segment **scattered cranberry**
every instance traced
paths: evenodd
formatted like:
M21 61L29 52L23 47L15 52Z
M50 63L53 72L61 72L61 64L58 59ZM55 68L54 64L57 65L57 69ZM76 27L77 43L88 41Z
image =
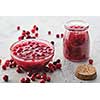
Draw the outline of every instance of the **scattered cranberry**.
M28 31L26 31L26 34L29 35L31 33Z
M61 35L61 38L65 37L64 36L63 32Z
M16 72L20 73L24 73L24 72L19 66L16 70Z
M57 59L56 62L59 63L61 62L60 59Z
M45 83L45 80L44 79L40 79L39 83L40 82L41 83Z
M89 64L93 65L91 64L93 64L93 59L89 59Z
M24 39L24 36L19 36L18 39L20 41Z
M20 26L17 26L17 30L20 30Z
M25 83L25 78L21 78L20 81L21 83Z
M36 28L38 26L34 25L33 28Z
M50 82L51 81L51 77L49 76L47 76L47 81Z
M34 33L35 33L35 29L32 29L31 32Z
M26 32L24 29L23 32Z
M56 38L59 38L60 37L59 34L56 34Z
M0 65L2 61L0 58Z
M41 74L41 79L47 80L47 76L45 72L42 76Z
M26 73L28 74L27 75L30 77L32 76L33 72L31 71Z
M41 79L41 75L39 74L37 74L36 77L37 79Z
M8 82L8 75L4 75L3 78L4 81L7 82Z
M54 41L51 41L51 44L54 45Z
M39 30L37 26L36 29L37 32Z
M35 76L36 75L32 74L31 79L33 81L35 81Z
M51 35L51 31L48 31L48 35Z
M27 76L25 80L26 83L30 83L30 80Z
M37 33L36 32L35 37L38 37L39 34Z
M63 64L57 63L56 65L57 69L61 69L62 65Z
M4 63L4 65L2 65L2 69L5 70L7 69L7 67Z

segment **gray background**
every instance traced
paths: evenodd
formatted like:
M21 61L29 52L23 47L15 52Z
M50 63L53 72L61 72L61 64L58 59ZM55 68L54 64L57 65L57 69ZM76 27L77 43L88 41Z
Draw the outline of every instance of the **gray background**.
M96 82L100 82L100 45L100 17L94 17L96 16L88 17L82 17L64 16L60 16L48 17L44 16L36 17L38 16L32 17L16 17L11 17L4 16L0 17L0 58L4 60L10 57L9 54L9 48L12 43L16 41L17 41L17 37L21 34L21 31L16 31L16 26L19 25L21 26L21 29L25 29L30 30L35 23L38 27L39 25L39 38L45 39L49 41L54 40L55 42L55 54L54 59L60 58L62 60L63 68L62 66L62 71L57 71L52 74L51 73L52 80L50 81L54 83L73 82L84 82L88 83L87 82L91 83ZM90 27L89 31L91 43L90 54L90 58L93 58L94 60L94 66L96 67L98 76L96 77L98 78L92 81L84 81L77 79L74 75L75 70L77 66L80 63L71 62L63 58L63 51L62 53L63 48L62 43L63 43L62 39L57 39L55 35L57 34L55 33L64 33L65 29L64 30L64 25L67 21L75 19L83 20L89 23ZM20 74L16 73L15 69L8 69L7 71L3 71L0 67L0 82L3 82L2 77L2 75L7 74L9 74L10 80L9 82L19 82L19 78L23 76L26 76L26 74ZM52 31L52 35L50 36L49 37L47 33L49 30Z

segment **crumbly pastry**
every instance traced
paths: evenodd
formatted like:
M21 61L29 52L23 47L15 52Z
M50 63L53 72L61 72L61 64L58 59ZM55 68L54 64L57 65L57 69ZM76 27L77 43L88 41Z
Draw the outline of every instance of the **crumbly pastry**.
M83 80L92 80L96 78L97 76L96 68L91 65L87 64L81 64L79 65L78 66L76 70L75 75L75 76L80 79Z

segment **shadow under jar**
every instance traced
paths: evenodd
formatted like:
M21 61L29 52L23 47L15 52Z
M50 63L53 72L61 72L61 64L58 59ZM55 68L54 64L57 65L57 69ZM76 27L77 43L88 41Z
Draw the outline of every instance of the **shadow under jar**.
M65 26L65 33L63 41L63 49L64 57L69 60L77 62L81 61L85 61L89 58L90 42L88 28L89 28L89 24L83 21L79 20L72 20L68 22L67 23Z

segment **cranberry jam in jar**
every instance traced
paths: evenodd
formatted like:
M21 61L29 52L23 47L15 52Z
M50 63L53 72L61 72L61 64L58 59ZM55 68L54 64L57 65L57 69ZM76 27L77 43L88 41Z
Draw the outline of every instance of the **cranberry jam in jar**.
M69 60L78 62L79 61L84 61L88 59L89 58L89 54L90 42L88 30L89 26L88 23L85 22L80 20L74 20L67 22L67 24L65 25L65 29L66 29L63 41L63 49L64 57Z

